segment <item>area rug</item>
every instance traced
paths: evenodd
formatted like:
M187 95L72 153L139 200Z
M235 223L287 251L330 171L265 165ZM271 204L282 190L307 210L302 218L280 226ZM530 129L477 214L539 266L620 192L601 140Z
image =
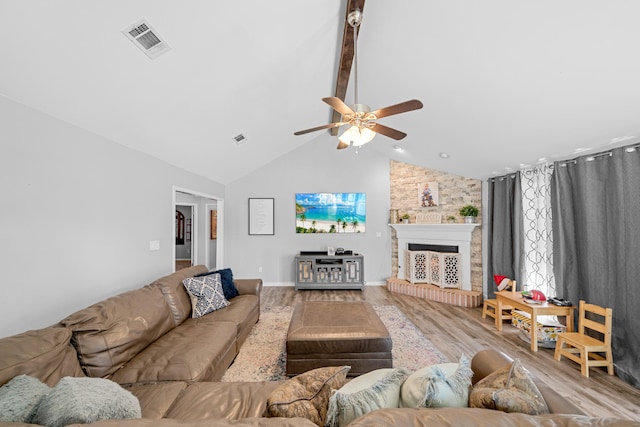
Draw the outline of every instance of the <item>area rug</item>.
M259 322L254 326L247 339L242 346L238 355L222 379L223 382L235 382L266 381L286 379L285 370L286 359L285 350L286 335L293 310L293 307L272 307L262 309ZM410 320L397 307L388 305L373 305L374 309L389 331L393 344L392 354L394 367L401 367L414 371L424 366L446 362L445 358Z

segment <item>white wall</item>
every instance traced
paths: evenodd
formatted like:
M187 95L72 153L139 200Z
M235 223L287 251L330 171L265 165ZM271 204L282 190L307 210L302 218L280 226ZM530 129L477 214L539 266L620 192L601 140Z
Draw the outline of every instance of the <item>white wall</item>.
M174 221L173 186L191 189L220 198L224 197L224 185L197 176L6 99L0 96L0 256L2 273L0 307L0 337L52 324L76 310L119 292L141 286L173 271ZM150 240L160 240L160 251L149 251Z
M364 276L367 284L380 284L391 275L391 232L388 226L390 195L389 172L389 161L372 150L364 148L356 155L353 149L336 150L337 140L324 132L321 136L238 181L227 185L225 201L225 265L233 269L235 277L261 277L266 284L280 285L294 283L294 256L301 251L324 251L328 246L341 247L363 254L365 267ZM295 192L365 192L367 196L367 217L365 233L295 234ZM255 197L275 198L275 236L248 235L248 198Z

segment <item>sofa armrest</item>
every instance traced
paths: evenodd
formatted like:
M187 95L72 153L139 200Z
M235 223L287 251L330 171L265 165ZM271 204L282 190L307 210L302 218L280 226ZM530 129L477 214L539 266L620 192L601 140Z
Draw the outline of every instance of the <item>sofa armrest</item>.
M513 363L513 359L504 353L493 349L486 349L478 352L471 360L471 367L473 372L472 383L474 385L479 381L490 374L506 365Z
M239 294L250 294L260 296L263 284L262 279L234 279L234 282L238 290Z
M538 381L534 381L548 406L550 413L557 414L569 414L586 415L584 412L553 389L547 385Z

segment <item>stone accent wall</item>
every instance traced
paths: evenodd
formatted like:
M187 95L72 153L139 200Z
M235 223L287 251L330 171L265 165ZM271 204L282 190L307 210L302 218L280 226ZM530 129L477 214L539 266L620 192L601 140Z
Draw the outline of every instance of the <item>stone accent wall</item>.
M475 205L480 211L477 221L480 225L482 221L482 196L481 181L428 169L405 163L391 160L390 165L390 174L391 196L390 205L391 209L398 209L400 216L406 212L411 216L410 223L415 223L416 214L437 212L441 214L443 223L448 222L447 218L451 216L455 217L455 222L463 222L464 218L459 215L459 209L463 206L470 204ZM483 275L482 266L482 236L481 227L477 226L473 232L471 246L471 280L472 290L482 292ZM420 208L419 201L419 189L426 182L438 182L439 201L438 206ZM394 277L398 277L398 255L397 238L394 230L392 228L392 272Z

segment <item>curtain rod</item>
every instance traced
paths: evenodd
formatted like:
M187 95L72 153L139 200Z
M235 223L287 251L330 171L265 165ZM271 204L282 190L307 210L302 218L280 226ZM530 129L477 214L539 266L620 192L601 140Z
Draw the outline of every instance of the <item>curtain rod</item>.
M578 158L584 157L588 161L592 161L596 158L606 156L612 157L614 149L606 151L602 152L591 155L586 155L575 158L561 162L559 166L565 166L568 164L577 164ZM618 147L624 149L624 151L628 153L636 151L640 146L640 142L635 144L623 147Z
M488 181L493 182L494 182L497 180L502 181L507 178L515 178L517 174L517 172L513 172L502 176L489 178Z
M591 155L585 155L571 159L560 161L559 164L561 166L565 166L569 164L577 164L577 159L581 157L586 157L587 161L593 161L597 157L607 156L611 157L614 149L609 150ZM514 178L518 172L513 172L497 177L493 177L488 179L489 182L495 182L496 179L501 181L508 177ZM635 152L640 146L640 142L628 146L620 147L618 148L623 148L626 153ZM551 162L547 165L553 169L555 164ZM525 168L520 170L526 170Z

